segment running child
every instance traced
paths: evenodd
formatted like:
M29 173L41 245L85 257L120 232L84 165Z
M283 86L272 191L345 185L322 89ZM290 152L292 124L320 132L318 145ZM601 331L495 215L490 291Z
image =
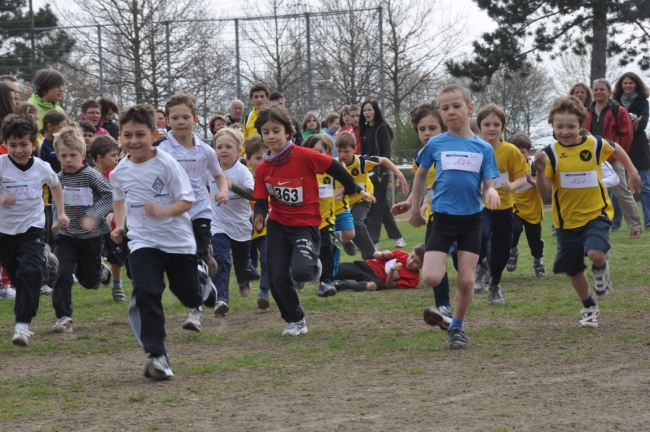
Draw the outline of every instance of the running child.
M420 281L420 275L419 271L422 267L425 251L425 244L418 244L410 255L402 250L384 251L375 251L373 259L362 261L355 261L351 263L340 263L333 285L339 291L343 290L366 291L375 291L383 289L416 289Z
M214 146L223 172L227 179L227 186L229 190L228 201L224 204L212 203L211 243L213 251L213 256L218 265L217 273L212 276L212 280L217 290L217 301L214 311L215 316L224 318L229 309L230 296L229 289L231 269L234 265L235 274L241 297L246 297L250 294L252 281L260 278L252 264L250 256L252 226L251 221L251 211L249 203L254 185L253 177L244 164L240 163L239 158L241 147L244 142L243 133L227 127L218 131L214 138ZM206 173L205 177L209 185L211 195L219 191L214 177Z
M510 256L506 268L510 272L516 271L519 253L518 245L521 234L525 228L527 241L533 257L533 267L536 277L546 277L545 267L541 260L544 254L544 242L542 238L542 231L541 222L544 218L543 204L542 199L536 187L536 173L533 169L532 163L529 159L532 151L532 143L529 137L522 133L516 133L510 137L510 142L519 149L529 166L526 175L526 183L517 189L515 194L514 211L513 240L510 252Z
M57 234L55 241L59 264L52 294L52 302L57 320L53 327L54 332L73 332L72 289L75 275L80 285L88 289L97 289L102 284L107 285L111 280L111 270L104 264L101 252L102 246L102 235L111 232L106 218L112 211L112 190L108 180L95 170L84 164L86 149L80 129L74 127L65 127L54 137L54 148L63 168L58 177L63 190L64 210L69 219L68 228L60 228L57 218L57 204L53 208L54 219L52 230Z
M417 203L422 201L428 171L435 163L437 175L432 188L436 191L431 200L431 209L435 215L431 234L427 243L423 266L423 279L427 286L438 286L446 274L448 253L453 243L457 242L458 275L457 280L457 292L452 320L448 325L449 349L467 348L468 340L464 332L464 320L473 298L473 277L481 246L481 225L482 197L490 208L497 208L500 203L499 195L492 185L493 179L499 176L493 150L489 144L474 135L469 126L469 120L474 109L469 90L459 85L449 85L439 93L440 114L449 131L432 138L416 158L419 167L416 173L413 187L412 202ZM425 320L436 321L444 328L445 317L436 307L427 307L425 311ZM413 211L408 221L416 228L427 223L421 212Z
M538 152L534 160L534 165L537 171L537 188L541 196L545 196L552 192L552 211L556 228L558 248L553 268L554 273L566 273L583 306L580 323L581 327L598 328L599 307L590 292L589 283L585 272L584 255L592 262L592 273L595 296L600 299L608 295L612 289L607 254L610 248L609 233L613 211L610 199L602 182L601 163L612 156L623 165L629 174L629 188L634 193L640 192L642 185L639 175L624 149L617 144L598 137L579 135L587 120L587 110L577 98L570 96L557 99L551 107L549 117L557 141Z
M259 284L260 288L257 299L258 309L265 310L270 307L269 291L270 287L267 266L267 253L266 226L260 233L252 229L252 234L250 254L252 265L256 270L258 259L260 264L260 280ZM262 161L267 148L261 136L256 134L245 140L246 153L245 160L254 180L257 168ZM250 200L251 210L253 210L255 201Z
M318 228L321 222L318 188L316 173L327 173L342 183L347 194L356 194L361 190L339 162L328 156L294 145L290 138L293 133L290 117L279 105L272 103L263 106L254 124L268 148L263 161L257 168L253 196L256 200L254 214L254 229L261 232L268 213L267 232L267 243L273 245L273 253L267 255L267 265L269 273L271 292L283 318L289 324L282 334L295 336L307 333L305 317L292 282L318 281L323 267L317 255L320 248L320 234Z
M513 235L513 219L514 191L525 184L528 166L521 152L513 145L503 140L502 135L505 131L506 125L506 115L502 108L491 103L481 108L477 116L477 123L480 137L492 146L500 175L494 180L493 185L500 197L500 205L496 208L483 208L481 250L479 262L486 260L489 252L489 265L491 276L489 283L488 301L495 305L504 305L505 299L500 284L501 278L510 257ZM476 267L474 291L478 293L485 291L485 280L488 272L483 264Z
M144 376L153 379L168 379L173 376L164 345L165 333L164 324L165 318L161 300L165 285L163 278L166 273L169 288L185 307L197 310L210 294L206 285L198 282L196 243L189 212L195 199L191 183L183 167L170 155L153 147L157 135L154 110L150 105L136 105L123 112L120 117L121 143L127 155L110 174L110 182L113 189L113 204L115 229L110 233L114 242L120 245L125 234L125 218L128 230L130 253L129 257L133 287L129 312L130 323L136 339L150 357L144 367Z
M118 164L119 146L117 142L109 135L102 135L93 140L89 150L90 155L96 162L95 169L108 180L110 174ZM116 244L110 237L110 232L102 236L103 244L107 260L111 266L111 272L113 280L112 291L112 296L114 301L119 302L125 301L125 295L122 282L122 269L125 265L125 254L121 244ZM111 210L107 217L107 221L113 231L116 227L113 221L114 216Z
M48 163L32 156L36 143L38 133L36 125L30 117L15 115L5 117L1 126L2 137L9 154L0 156L0 261L12 284L16 291L15 308L16 325L12 339L14 345L27 346L32 333L28 328L38 309L43 277L44 242L41 237L41 233L45 226L44 205L42 197L42 184L48 185L57 206L59 225L63 230L69 226L69 220L64 211L62 189L57 176Z

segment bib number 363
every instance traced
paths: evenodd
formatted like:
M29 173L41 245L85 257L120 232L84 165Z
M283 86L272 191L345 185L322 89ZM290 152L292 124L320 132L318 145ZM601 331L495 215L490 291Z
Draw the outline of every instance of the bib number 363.
M280 202L287 205L295 206L299 206L303 204L303 195L302 178L298 179L287 179L267 178L266 183L267 191Z

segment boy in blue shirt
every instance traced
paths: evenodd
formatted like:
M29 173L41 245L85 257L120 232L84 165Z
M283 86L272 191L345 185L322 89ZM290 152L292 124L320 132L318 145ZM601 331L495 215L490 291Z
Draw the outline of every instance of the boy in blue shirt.
M439 93L440 114L449 131L431 139L416 158L419 167L416 173L413 188L413 202L421 203L429 167L436 165L436 177L432 187L434 195L431 200L431 209L435 214L432 234L427 242L423 266L423 279L427 286L438 286L446 272L448 252L453 242L457 242L458 271L457 282L458 291L455 302L454 314L448 329L450 349L465 349L468 342L463 330L464 318L473 298L474 270L478 261L481 242L481 225L482 197L489 208L496 208L500 202L498 194L493 187L493 179L499 176L494 153L490 145L471 132L469 121L474 109L469 90L459 85L449 85ZM444 325L445 317L434 307L429 307L424 310L425 320ZM414 227L425 226L426 221L420 212L412 212L409 221Z

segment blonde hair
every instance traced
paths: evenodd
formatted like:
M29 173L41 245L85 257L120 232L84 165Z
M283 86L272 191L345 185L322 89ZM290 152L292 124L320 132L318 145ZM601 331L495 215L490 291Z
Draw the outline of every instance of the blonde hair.
M86 151L86 145L81 131L78 127L70 126L66 126L54 135L53 147L58 157L58 155L61 147L64 146L72 150L79 151L83 155Z
M333 151L334 144L332 138L327 134L315 134L310 136L303 142L302 147L314 149L315 145L320 142L324 149L326 154L331 155Z
M229 127L225 127L218 131L215 135L213 139L213 147L215 146L217 138L225 135L229 136L234 139L234 140L238 149L244 144L244 136L242 132Z
M444 94L458 91L462 94L463 98L468 106L471 104L471 95L470 90L463 86L459 84L452 84L445 87L439 92L438 97L438 101L440 100L440 96Z

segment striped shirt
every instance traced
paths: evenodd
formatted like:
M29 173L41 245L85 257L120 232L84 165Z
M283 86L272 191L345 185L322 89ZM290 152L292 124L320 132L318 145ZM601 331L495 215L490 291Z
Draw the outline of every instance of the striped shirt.
M83 166L80 170L72 174L61 171L58 175L63 191L65 213L70 220L70 226L64 230L59 228L56 234L79 238L93 238L109 232L110 228L106 221L106 217L112 210L112 189L108 180L97 171L87 166ZM97 224L95 228L91 230L82 229L81 222L85 216L92 218ZM53 213L55 222L57 218L56 205L54 204Z

